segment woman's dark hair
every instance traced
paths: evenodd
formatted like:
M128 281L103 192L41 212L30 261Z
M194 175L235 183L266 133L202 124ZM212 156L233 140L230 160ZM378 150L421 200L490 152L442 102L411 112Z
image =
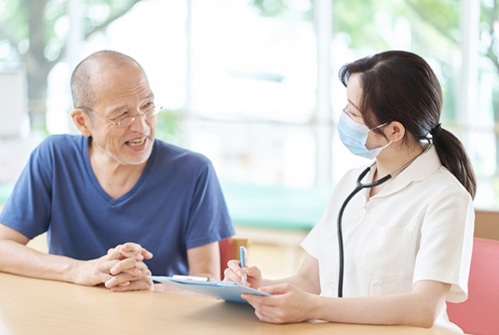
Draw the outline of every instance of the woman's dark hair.
M426 61L418 55L403 51L387 51L369 57L363 58L342 67L339 73L340 80L346 87L350 76L355 73L359 73L362 90L362 100L359 105L365 124L370 128L386 123L397 121L403 124L406 130L406 134L403 141L410 141L409 135L415 139L425 139L431 137L441 162L460 182L468 191L474 199L476 191L476 181L472 166L461 142L450 132L442 128L439 121L443 102L441 86L436 76ZM385 136L381 129L375 129L375 131Z

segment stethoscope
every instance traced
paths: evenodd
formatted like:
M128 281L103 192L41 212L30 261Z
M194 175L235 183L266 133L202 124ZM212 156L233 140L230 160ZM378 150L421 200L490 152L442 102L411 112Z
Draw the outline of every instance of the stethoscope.
M357 179L357 185L354 190L350 193L344 201L341 207L338 215L337 224L337 232L339 252L339 264L338 287L338 297L343 297L343 289L344 267L344 249L343 245L342 222L343 213L347 205L354 196L361 190L366 188L370 188L378 186L386 182L392 178L392 176L400 172L406 168L418 157L428 151L432 144L430 141L426 149L420 154L403 166L392 173L387 175L380 179L374 182L362 184L362 180L368 173L375 164L375 163L363 170Z

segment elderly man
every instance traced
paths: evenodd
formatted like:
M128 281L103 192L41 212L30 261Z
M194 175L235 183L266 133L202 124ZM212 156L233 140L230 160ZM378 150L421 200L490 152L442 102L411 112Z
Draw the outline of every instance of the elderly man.
M114 291L149 289L155 287L147 276L182 274L219 278L220 272L218 241L233 235L234 231L214 169L206 157L154 139L158 109L154 101L154 96L142 67L133 58L114 51L99 51L84 59L73 72L71 83L74 106L71 116L81 135L50 135L32 154L0 216L0 271L40 278L64 281L85 285L104 285ZM26 247L27 241L46 231L50 254L41 253Z

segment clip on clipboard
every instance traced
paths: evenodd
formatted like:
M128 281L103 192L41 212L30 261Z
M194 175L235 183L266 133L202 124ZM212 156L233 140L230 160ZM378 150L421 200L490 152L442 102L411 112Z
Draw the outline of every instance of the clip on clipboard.
M169 284L201 294L216 297L228 301L242 303L248 303L240 297L242 293L247 293L266 296L269 296L270 294L233 282L215 281L209 281L208 278L187 276L174 275L173 277L159 276L150 276L150 280Z

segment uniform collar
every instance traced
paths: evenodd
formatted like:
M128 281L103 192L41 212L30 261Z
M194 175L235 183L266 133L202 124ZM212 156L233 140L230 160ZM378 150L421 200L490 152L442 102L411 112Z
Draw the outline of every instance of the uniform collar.
M434 146L432 145L427 151L418 157L406 168L391 180L387 186L376 195L380 197L390 195L403 189L413 182L424 180L436 172L442 165ZM371 169L370 177L371 181L374 174L375 169Z

